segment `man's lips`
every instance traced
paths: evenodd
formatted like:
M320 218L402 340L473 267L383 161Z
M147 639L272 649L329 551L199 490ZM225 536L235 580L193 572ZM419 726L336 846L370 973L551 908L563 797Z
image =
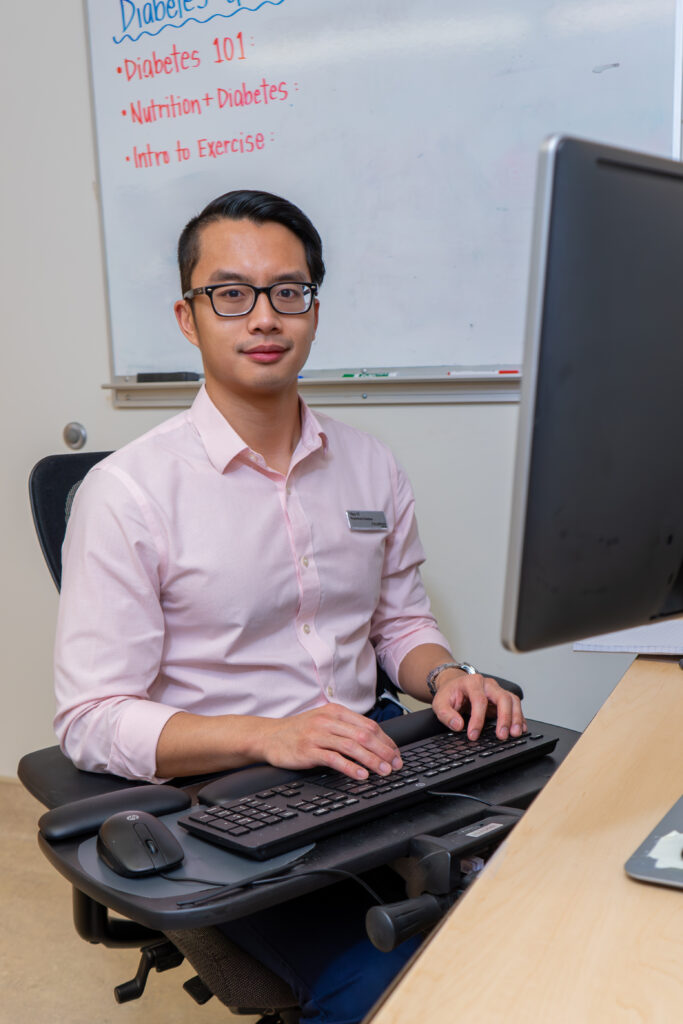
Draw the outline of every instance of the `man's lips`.
M287 351L286 347L273 345L260 345L244 351L245 355L254 361L261 363L271 363L276 361L282 357Z

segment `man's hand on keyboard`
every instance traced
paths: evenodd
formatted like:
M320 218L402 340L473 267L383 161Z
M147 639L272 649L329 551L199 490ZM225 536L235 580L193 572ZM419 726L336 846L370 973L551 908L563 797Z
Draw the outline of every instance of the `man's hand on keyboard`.
M337 704L328 705L284 719L266 719L268 733L262 741L265 759L274 766L292 769L303 769L321 766L335 769L353 779L366 779L371 772L383 776L402 766L399 749L375 721Z
M510 736L519 737L527 728L519 698L501 687L494 679L478 674L468 674L456 669L448 669L439 674L437 685L437 693L432 702L432 707L439 720L454 731L462 731L467 724L467 735L472 740L477 739L487 717L497 717L496 735L501 739L506 739Z

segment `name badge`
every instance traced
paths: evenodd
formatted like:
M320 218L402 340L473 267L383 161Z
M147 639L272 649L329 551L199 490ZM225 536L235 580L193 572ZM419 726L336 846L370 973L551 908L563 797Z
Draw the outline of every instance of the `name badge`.
M352 531L379 531L388 530L385 513L379 510L369 510L365 511L353 510L346 510L346 516L349 527Z

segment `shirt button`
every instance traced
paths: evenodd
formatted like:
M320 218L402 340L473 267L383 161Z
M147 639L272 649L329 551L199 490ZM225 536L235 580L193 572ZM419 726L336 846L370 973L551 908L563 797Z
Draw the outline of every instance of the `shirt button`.
M334 689L332 685L331 685L327 687L327 694L330 698L334 695Z
M309 634L311 630L311 629L310 625L306 623L306 624L303 625L303 631L305 634Z
M306 556L302 556L301 562L304 568L307 568L309 564L309 560Z

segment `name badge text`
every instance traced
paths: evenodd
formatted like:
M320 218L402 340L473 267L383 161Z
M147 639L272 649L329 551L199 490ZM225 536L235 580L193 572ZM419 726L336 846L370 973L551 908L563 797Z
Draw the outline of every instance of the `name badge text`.
M388 529L385 513L380 510L346 510L346 516L349 527L352 531L384 531Z

